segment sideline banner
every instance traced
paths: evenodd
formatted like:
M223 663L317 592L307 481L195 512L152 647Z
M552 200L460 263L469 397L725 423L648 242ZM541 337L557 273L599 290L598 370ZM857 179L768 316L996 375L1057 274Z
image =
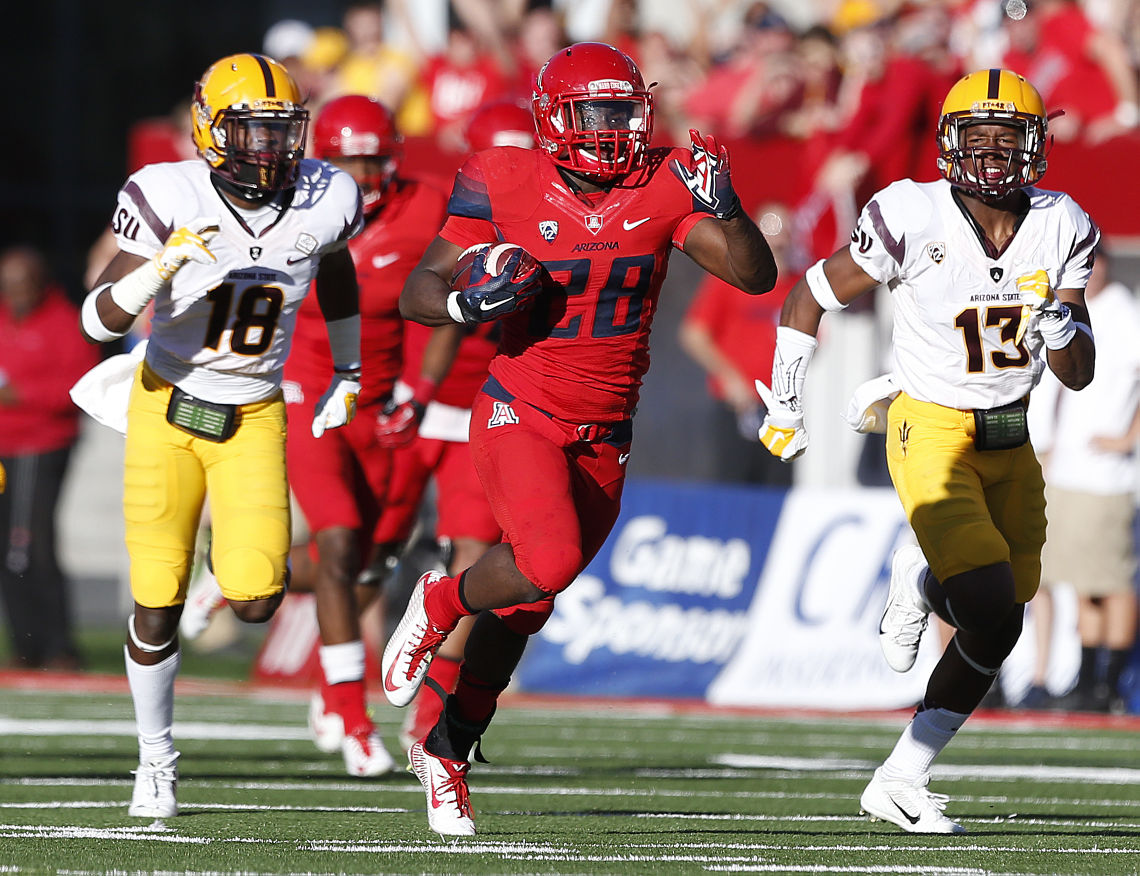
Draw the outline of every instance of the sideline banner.
M935 635L925 637L915 670L902 676L889 670L879 652L877 634L895 547L912 537L894 492L889 489L793 490L685 485L632 480L626 486L621 516L601 553L557 600L550 622L532 639L516 677L521 689L554 693L623 696L702 698L718 704L846 709L907 707L917 702L940 650Z

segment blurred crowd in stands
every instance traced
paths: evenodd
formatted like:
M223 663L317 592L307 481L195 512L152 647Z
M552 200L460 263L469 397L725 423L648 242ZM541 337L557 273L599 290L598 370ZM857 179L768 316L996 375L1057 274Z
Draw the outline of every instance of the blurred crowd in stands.
M687 144L689 127L713 132L733 145L740 193L751 208L775 199L790 206L808 263L831 252L849 231L860 206L872 192L901 177L936 178L934 129L947 88L966 71L993 66L1013 68L1036 84L1052 114L1051 131L1059 143L1081 140L1092 146L1134 132L1140 122L1137 79L1140 68L1140 1L1124 0L694 0L389 0L348 3L339 26L315 26L299 18L276 21L265 31L262 50L286 64L309 96L311 110L341 93L367 93L393 109L404 136L435 151L429 163L449 172L468 150L462 134L470 114L490 100L510 100L528 106L532 82L542 62L569 42L597 39L619 46L638 62L656 97L655 144ZM129 167L188 154L184 107L178 107L169 122L149 121L139 125L131 139Z

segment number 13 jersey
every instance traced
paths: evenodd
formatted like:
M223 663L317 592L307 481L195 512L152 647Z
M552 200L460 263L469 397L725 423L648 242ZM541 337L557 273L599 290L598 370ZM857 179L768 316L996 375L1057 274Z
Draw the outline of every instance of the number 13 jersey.
M990 408L1014 402L1030 392L1044 369L1042 338L1031 326L1019 343L1015 340L1023 314L1015 279L1038 269L1047 271L1052 289L1083 289L1087 283L1099 232L1086 213L1066 194L1029 187L1023 190L1029 199L1028 209L1006 247L998 253L984 243L965 207L957 201L947 180L919 184L903 179L876 193L862 211L849 248L853 260L870 276L889 287L894 305L892 372L899 387L913 398L960 410Z
M189 260L155 297L146 360L159 375L191 394L217 403L249 403L272 397L280 385L283 366L289 352L297 311L316 274L321 256L341 248L361 230L360 192L350 175L323 161L304 159L296 186L267 205L252 209L234 208L214 187L207 164L197 160L148 165L131 176L120 191L111 226L120 250L147 258L161 251L169 233L199 217L219 217L221 231L208 244L217 261L205 265Z

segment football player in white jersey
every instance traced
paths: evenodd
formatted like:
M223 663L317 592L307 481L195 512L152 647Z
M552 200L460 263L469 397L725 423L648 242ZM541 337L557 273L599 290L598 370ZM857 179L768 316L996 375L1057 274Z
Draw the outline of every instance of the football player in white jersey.
M1025 605L1038 589L1046 524L1043 476L1028 438L1025 415L1028 396L1046 364L1069 388L1082 389L1093 377L1094 343L1083 296L1100 231L1068 195L1034 187L1046 170L1047 114L1036 88L1015 72L990 68L966 75L947 92L939 124L941 180L924 184L902 179L874 195L863 210L849 245L809 269L783 304L770 390L756 381L769 409L759 436L773 454L789 461L807 448L802 405L804 379L823 312L842 310L856 298L884 283L894 302L892 377L897 393L887 410L887 467L919 544L896 551L879 639L889 666L903 673L912 667L931 610L957 630L931 677L918 712L861 796L862 811L916 833L962 833L965 829L942 814L947 798L927 790L932 762L976 708L1020 635Z
M285 459L285 409L280 384L298 308L314 277L336 368L331 384L314 408L313 435L350 422L360 388L360 323L355 269L346 245L361 227L360 192L351 176L327 163L303 158L308 115L295 82L281 64L259 54L238 54L216 61L198 81L191 113L198 159L146 166L129 178L121 190L111 224L119 250L83 303L82 330L95 343L120 338L149 302L155 302L150 339L131 390L126 432L124 510L134 611L127 623L126 668L134 703L141 754L129 815L158 818L176 815L177 757L172 736L173 688L180 661L178 632L201 510L208 491L213 525L212 566L224 595L241 620L257 623L270 619L285 592L291 526Z

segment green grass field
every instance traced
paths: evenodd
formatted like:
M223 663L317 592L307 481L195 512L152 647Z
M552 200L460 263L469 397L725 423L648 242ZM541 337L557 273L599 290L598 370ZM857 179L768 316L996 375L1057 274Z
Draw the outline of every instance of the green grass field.
M479 835L445 843L427 829L423 791L409 772L374 780L349 779L338 756L317 753L304 728L307 693L186 677L180 684L175 730L181 755L180 817L153 823L126 816L136 751L130 701L122 677L0 673L0 873L356 874L360 873L583 874L635 873L1120 874L1140 872L1140 722L1128 718L1075 722L1044 714L980 716L963 730L939 763L932 787L953 797L948 812L970 831L963 837L916 837L858 815L858 794L908 718L907 714L784 716L722 712L661 704L545 702L518 696L504 703L483 746L491 765L475 764L469 778ZM387 740L393 740L402 713L380 704L375 714Z

